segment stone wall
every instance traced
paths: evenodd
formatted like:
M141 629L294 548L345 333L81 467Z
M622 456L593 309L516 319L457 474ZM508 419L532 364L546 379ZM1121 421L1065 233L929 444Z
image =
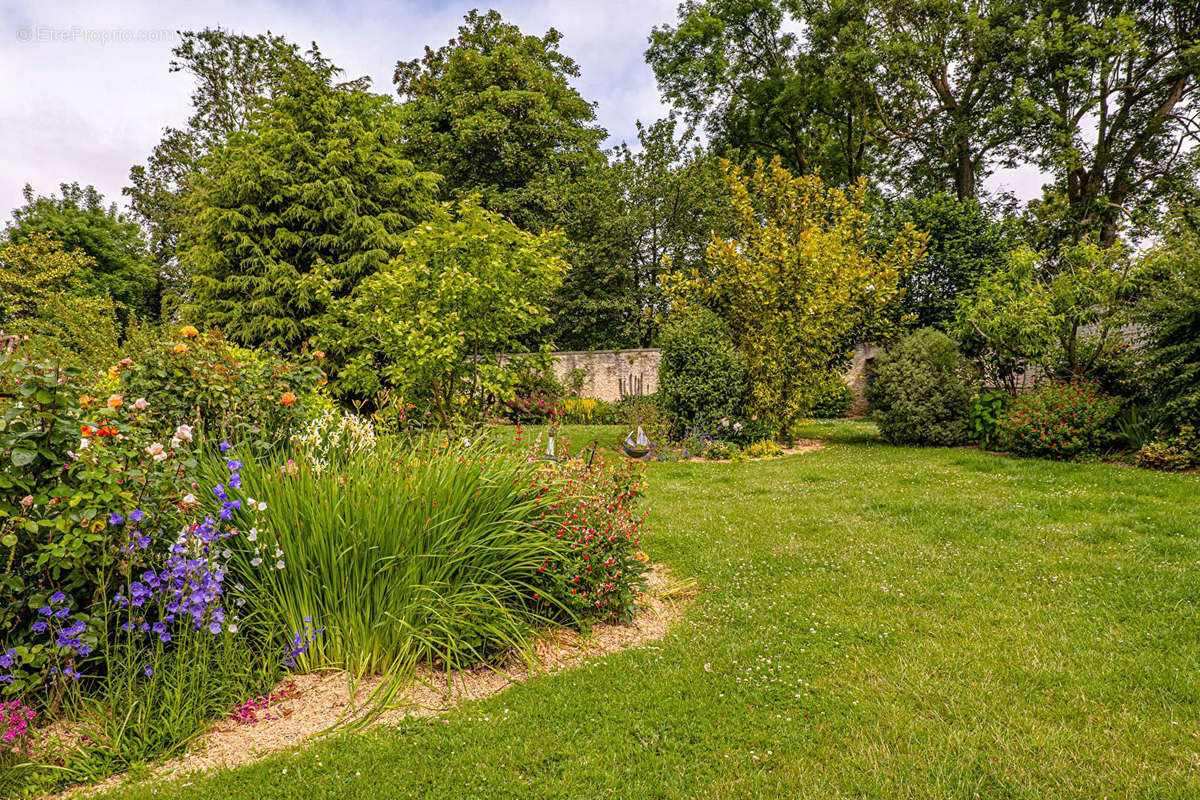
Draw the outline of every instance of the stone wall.
M553 370L558 380L568 387L572 386L572 377L577 369L583 380L580 396L615 402L628 395L647 395L655 393L658 387L658 371L661 358L658 348L640 349L554 352Z
M554 353L553 370L559 381L568 386L572 385L572 375L576 369L583 377L583 384L579 395L614 402L627 395L646 395L655 393L658 388L658 371L661 360L660 351L656 348L622 350L568 351ZM855 401L851 413L857 415L866 414L865 392L871 359L878 353L878 346L861 343L855 350L849 370L843 377L854 393Z

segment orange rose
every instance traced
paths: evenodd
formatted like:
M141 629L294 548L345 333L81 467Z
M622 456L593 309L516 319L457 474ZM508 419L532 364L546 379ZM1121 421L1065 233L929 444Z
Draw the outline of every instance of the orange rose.
M317 359L325 359L325 352L321 350L315 350L313 356Z
M172 349L172 353L177 354L182 354L187 352L188 348L186 344L180 343L175 345Z
M181 335L190 338L197 337L199 333L198 329L191 325L185 325L180 331Z
M288 406L293 405L296 401L296 396L292 392L288 391L283 393L280 400L281 404Z
M85 407L89 406L93 401L94 403L95 398L89 395L84 395L80 397L79 402L80 406Z
M117 409L123 405L124 401L122 396L113 393L107 400L107 406L111 409Z

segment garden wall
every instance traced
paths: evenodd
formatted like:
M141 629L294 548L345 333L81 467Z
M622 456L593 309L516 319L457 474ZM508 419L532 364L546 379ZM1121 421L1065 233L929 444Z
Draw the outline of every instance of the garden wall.
M614 402L627 395L646 395L656 393L658 386L658 371L661 360L660 350L656 348L619 350L565 351L553 353L553 370L559 381L568 386L572 386L572 373L578 369L584 380L579 395ZM855 399L851 414L866 414L865 392L870 359L878 353L878 347L870 344L860 344L855 351L849 368L843 377L854 393Z

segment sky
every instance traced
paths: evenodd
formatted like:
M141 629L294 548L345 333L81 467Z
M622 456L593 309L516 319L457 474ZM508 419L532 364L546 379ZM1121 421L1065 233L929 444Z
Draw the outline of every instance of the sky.
M189 115L190 78L168 72L171 48L178 40L176 31L218 26L252 35L268 30L305 45L313 41L350 77L369 76L377 92L392 92L391 76L396 61L420 57L426 44L439 47L452 37L463 15L473 8L494 8L524 31L539 35L552 26L563 34L562 50L577 61L582 72L575 85L584 97L597 103L597 117L609 134L608 145L636 139L636 120L650 122L667 114L644 54L652 26L675 21L677 0L493 0L490 4L433 0L347 0L178 2L174 0L118 0L111 2L72 0L0 0L0 213L0 221L22 203L21 190L27 181L40 194L56 193L61 182L89 183L120 204L131 165L143 163L167 126L180 126ZM1038 194L1039 176L1020 171L998 175L991 183L1010 189L1022 200Z

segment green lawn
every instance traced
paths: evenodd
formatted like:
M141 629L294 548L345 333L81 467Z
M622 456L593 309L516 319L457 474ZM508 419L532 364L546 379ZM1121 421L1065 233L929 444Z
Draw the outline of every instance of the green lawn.
M183 786L164 784L114 792L110 797L253 798L779 798L1196 798L1200 788L1200 476L1159 474L1122 467L1017 460L971 450L894 448L873 442L867 423L817 423L805 433L830 433L834 442L821 452L760 463L650 465L648 552L681 576L696 577L706 588L684 619L662 642L605 658L578 670L533 680L486 701L468 703L443 719L335 739Z

